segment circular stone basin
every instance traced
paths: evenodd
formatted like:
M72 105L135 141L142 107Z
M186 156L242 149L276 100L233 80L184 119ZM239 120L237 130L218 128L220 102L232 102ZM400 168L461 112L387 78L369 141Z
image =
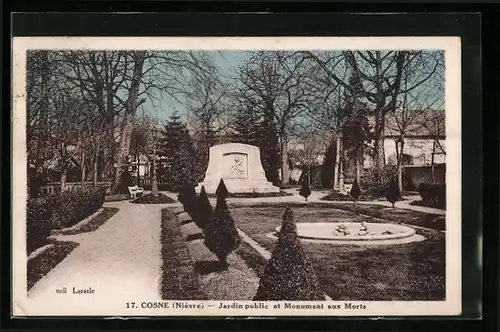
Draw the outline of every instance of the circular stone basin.
M309 239L345 241L365 241L388 240L405 238L413 236L417 232L412 228L396 224L374 223L365 223L367 235L362 236L358 234L361 228L361 223L347 222L343 223L297 223L297 233L300 238ZM348 235L337 235L333 231L343 224L350 234ZM279 232L280 227L276 227L276 231Z

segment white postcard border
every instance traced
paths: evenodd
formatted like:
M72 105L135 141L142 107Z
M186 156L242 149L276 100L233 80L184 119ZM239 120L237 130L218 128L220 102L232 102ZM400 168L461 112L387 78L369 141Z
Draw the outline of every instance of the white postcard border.
M459 315L461 311L461 264L461 124L461 42L459 37L14 37L12 43L13 48L12 59L12 99L13 103L12 118L12 195L12 295L14 316L191 316L398 316L410 316ZM403 49L445 50L445 90L447 167L446 173L447 193L446 234L446 301L353 301L349 303L366 305L366 309L345 309L345 301L324 301L325 309L284 309L284 302L267 302L269 309L245 308L245 305L257 305L264 302L242 301L164 301L171 304L178 302L200 305L204 308L154 309L126 309L125 303L110 300L105 303L96 303L82 299L77 309L70 310L55 303L32 302L27 296L26 277L27 273L26 236L26 203L27 196L26 183L26 91L26 51L32 49L59 50L81 49L94 50L124 49L173 50L331 50ZM243 309L218 310L219 303L243 305ZM334 311L326 307L338 303L343 309ZM141 302L149 299L130 299ZM302 302L306 304L318 304L318 302ZM274 308L279 303L282 309Z

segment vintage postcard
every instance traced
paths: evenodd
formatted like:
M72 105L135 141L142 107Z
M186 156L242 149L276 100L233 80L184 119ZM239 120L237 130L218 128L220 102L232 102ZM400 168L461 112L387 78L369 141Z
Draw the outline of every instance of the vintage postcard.
M199 37L22 37L13 39L13 129L12 302L14 316L365 316L460 315L461 306L461 42L459 37Z

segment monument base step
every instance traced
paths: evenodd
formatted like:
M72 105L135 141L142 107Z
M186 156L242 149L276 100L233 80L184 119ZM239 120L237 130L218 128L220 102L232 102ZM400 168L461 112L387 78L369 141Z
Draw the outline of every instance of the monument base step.
M243 181L232 181L229 179L224 181L225 185L230 193L275 193L280 192L280 188L274 185L270 182L260 182ZM215 194L219 183L207 182L203 182L198 184L198 185L195 189L198 194L201 190L201 187L204 186L207 194Z

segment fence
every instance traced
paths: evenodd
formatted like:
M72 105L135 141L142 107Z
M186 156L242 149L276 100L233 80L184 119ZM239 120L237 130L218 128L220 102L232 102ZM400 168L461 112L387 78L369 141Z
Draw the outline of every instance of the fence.
M55 194L61 192L61 183L58 182L54 183L50 183L42 187L41 187L40 191L42 195L46 195ZM64 191L71 191L83 188L82 187L82 182L75 182L73 183L66 183ZM96 186L101 186L106 188L106 193L109 193L111 190L111 182L99 182ZM93 187L95 183L91 182L84 182L83 187Z

